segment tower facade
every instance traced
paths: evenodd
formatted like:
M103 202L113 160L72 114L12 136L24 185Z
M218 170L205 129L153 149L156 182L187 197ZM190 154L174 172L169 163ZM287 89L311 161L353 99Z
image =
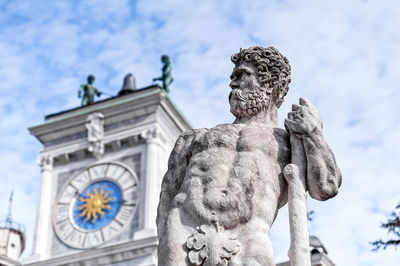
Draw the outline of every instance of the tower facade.
M158 86L151 86L143 89L125 91L118 96L86 106L46 116L45 123L29 128L30 132L45 146L40 153L39 161L42 171L42 178L40 200L37 217L33 255L27 259L26 264L33 265L156 265L157 234L155 221L162 177L167 168L168 157L176 140L180 133L191 127L174 106L165 92Z
M10 195L9 202L9 210L8 215L5 221L0 223L0 265L9 266L20 265L18 260L25 246L24 227L20 224L13 221L11 213L13 196L13 190Z
M311 265L314 266L335 266L335 265L332 261L327 255L328 253L325 247L319 239L315 236L310 236L309 239L310 249ZM277 266L290 266L290 262L288 261L289 262L285 262L277 264Z
M0 265L9 266L20 265L18 261L20 255L24 249L24 235L23 231L19 225L15 224L1 224L0 227Z

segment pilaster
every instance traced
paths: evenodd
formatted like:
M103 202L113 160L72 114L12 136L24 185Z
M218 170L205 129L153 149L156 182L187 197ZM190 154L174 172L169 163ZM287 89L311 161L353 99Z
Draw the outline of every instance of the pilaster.
M148 231L156 232L156 221L157 209L161 187L162 176L165 172L167 166L164 162L165 144L165 137L159 128L154 128L143 131L140 135L146 142L146 173L144 181L144 193L145 197L143 206L144 208L143 212L142 229Z
M38 164L41 166L42 178L41 190L36 222L36 229L34 249L33 253L39 255L40 259L45 259L49 257L50 253L50 233L52 232L51 223L52 198L54 193L54 189L53 166L53 157L41 155L38 160Z

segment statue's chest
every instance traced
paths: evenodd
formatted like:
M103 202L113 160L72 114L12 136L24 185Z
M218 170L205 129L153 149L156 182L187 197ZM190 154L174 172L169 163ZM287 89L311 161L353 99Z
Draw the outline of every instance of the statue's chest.
M231 125L221 125L203 132L197 135L192 144L193 152L197 153L209 150L223 150L235 154L243 152L246 153L263 153L264 156L276 158L280 148L280 146L272 128L257 126L246 126L233 124Z
M209 150L231 150L233 153L236 149L237 143L239 136L239 130L232 125L220 125L205 131L197 135L194 139L192 143L192 148L194 153L202 152Z
M273 133L273 129L265 127L246 127L239 132L239 136L237 140L236 149L239 152L261 152L267 155L273 155L277 153L279 146L277 141Z

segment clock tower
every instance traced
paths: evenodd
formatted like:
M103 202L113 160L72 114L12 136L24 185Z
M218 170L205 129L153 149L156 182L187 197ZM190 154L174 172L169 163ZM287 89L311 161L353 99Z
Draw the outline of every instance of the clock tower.
M173 104L164 90L157 85L135 90L133 75L128 74L125 78L123 87L118 96L97 102L93 104L46 116L44 123L30 128L30 132L43 144L44 148L40 151L39 162L42 172L41 191L37 219L33 255L24 262L31 265L156 265L157 232L155 222L162 178L167 168L168 157L177 138L181 132L190 129L189 125Z

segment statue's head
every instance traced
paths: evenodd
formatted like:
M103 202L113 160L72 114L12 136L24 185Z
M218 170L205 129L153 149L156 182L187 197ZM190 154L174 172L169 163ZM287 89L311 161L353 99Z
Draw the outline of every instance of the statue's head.
M245 49L241 49L239 53L232 55L231 59L235 66L232 73L230 86L232 90L229 96L229 100L231 105L231 112L237 117L244 117L254 115L264 110L273 103L278 109L283 101L284 96L287 94L290 81L290 66L286 57L281 54L278 50L272 47L261 47L257 46Z
M166 55L162 55L161 60L164 64L169 62L169 57Z
M93 75L89 75L87 78L88 83L91 84L94 82L95 78Z

